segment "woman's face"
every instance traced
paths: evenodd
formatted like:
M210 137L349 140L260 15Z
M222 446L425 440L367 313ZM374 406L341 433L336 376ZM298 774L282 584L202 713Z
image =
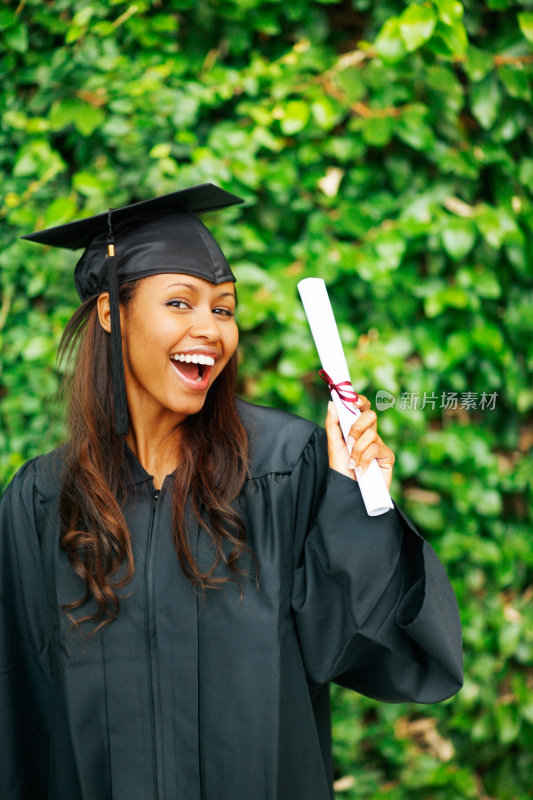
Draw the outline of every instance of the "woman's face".
M120 308L126 388L130 413L133 422L140 419L146 421L167 416L173 424L178 424L187 416L198 412L204 404L208 390L235 352L238 341L238 331L234 316L236 300L233 282L215 285L203 279L183 274L161 274L141 279L130 305Z

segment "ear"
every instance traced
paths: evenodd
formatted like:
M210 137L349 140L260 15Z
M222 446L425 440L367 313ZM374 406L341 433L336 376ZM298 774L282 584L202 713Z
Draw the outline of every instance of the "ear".
M106 332L110 333L111 329L110 310L109 295L106 291L105 293L100 294L97 300L97 305L99 321L101 326Z

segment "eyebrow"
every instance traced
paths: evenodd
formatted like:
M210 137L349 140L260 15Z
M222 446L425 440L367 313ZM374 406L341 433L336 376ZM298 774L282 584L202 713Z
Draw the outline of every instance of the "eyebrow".
M168 289L177 286L183 286L192 290L196 290L196 287L191 284L183 282L174 282L176 283L169 284L166 288Z
M198 288L194 285L184 282L176 282L168 285L165 289L168 289L181 286L189 289L192 291L197 292ZM224 297L230 297L236 300L236 293L227 291L229 292L223 292L217 295L217 299Z

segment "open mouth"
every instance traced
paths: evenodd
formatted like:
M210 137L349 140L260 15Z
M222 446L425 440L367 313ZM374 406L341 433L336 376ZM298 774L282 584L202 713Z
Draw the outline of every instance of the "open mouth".
M194 384L194 388L202 389L208 385L215 359L211 356L194 354L190 355L177 354L171 356L171 362L176 370L186 383L190 384Z

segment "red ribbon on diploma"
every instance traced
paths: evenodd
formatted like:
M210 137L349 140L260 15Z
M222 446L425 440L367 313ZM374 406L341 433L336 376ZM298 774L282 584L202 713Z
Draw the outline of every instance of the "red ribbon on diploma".
M354 390L350 382L351 381L343 381L337 384L335 384L325 370L321 369L318 374L327 385L331 394L334 390L335 391L342 403L351 413L355 415L355 411L347 404L353 404L357 402L358 398L358 394Z

